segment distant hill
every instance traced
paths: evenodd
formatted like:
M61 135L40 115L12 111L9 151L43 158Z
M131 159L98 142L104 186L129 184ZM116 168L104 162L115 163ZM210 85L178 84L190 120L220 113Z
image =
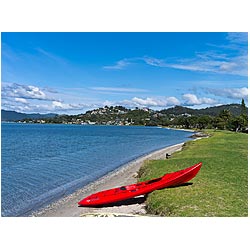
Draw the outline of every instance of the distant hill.
M217 106L203 109L199 110L205 114L213 116L217 116L221 111L225 110L229 110L233 116L239 116L241 114L242 110L242 106L239 104L228 104L230 105L225 105Z
M1 121L14 121L26 119L38 119L47 118L51 118L56 116L57 115L52 113L46 114L38 114L40 113L29 114L21 113L13 111L1 110Z
M242 106L239 104L229 104L227 105L223 105L201 109L192 109L187 107L177 106L170 108L156 111L146 108L141 109L137 108L133 110L120 106L111 107L105 106L105 107L92 110L88 111L85 114L73 115L42 114L37 113L31 114L20 113L12 111L1 110L2 117L2 121L21 121L25 119L31 119L35 122L35 120L44 119L49 123L81 123L108 124L112 125L121 124L136 124L142 125L149 122L151 120L155 120L154 124L158 124L160 119L164 118L168 119L172 116L178 117L179 116L199 116L208 115L212 117L218 116L222 110L229 110L233 116L239 116L242 111Z
M160 113L170 115L176 115L176 116L185 114L196 115L197 115L198 111L198 110L185 107L179 106L174 106L176 107L161 110L160 112L159 110Z
M201 109L193 109L185 107L180 106L176 106L172 108L162 110L162 111L159 112L163 114L173 115L177 115L187 114L199 116L200 115L205 115L216 116L223 110L229 110L233 116L237 116L241 114L241 105L239 104L229 104L227 105L223 105L217 106Z

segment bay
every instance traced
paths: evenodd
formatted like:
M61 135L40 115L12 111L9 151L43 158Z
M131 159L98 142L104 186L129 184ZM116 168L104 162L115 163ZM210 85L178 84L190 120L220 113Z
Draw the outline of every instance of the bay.
M47 124L31 124L1 123L1 137L2 141L1 150L1 210L2 216L25 216L33 211L82 187L136 158L162 148L189 140L190 132L154 127L132 126L90 126Z

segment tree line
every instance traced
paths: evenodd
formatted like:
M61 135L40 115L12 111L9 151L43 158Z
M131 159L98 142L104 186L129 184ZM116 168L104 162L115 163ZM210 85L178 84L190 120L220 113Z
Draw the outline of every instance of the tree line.
M192 129L225 129L240 132L247 132L248 120L247 108L243 98L241 104L236 104L224 105L217 107L213 107L200 110L189 109L189 108L178 106L166 110L156 111L146 108L136 108L132 110L121 106L107 106L93 110L88 111L84 114L74 115L58 115L54 117L44 118L42 122L44 123L85 124L112 125L131 125L154 126L163 126L179 128ZM41 119L25 119L21 122L28 122L37 123L41 122Z
M229 109L224 109L220 111L218 115L212 116L214 115L191 115L187 114L169 117L167 119L162 117L157 119L153 119L149 121L147 125L152 126L159 124L163 126L174 127L189 129L210 129L229 130L239 132L247 132L248 128L248 118L247 107L243 98L240 107L240 115L233 115Z

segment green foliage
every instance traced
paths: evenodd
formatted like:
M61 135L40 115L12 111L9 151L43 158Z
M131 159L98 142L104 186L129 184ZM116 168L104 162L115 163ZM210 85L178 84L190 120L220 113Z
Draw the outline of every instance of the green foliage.
M211 124L212 118L210 116L206 115L202 116L197 119L198 128L200 129L204 129L207 128L208 124Z
M244 99L242 99L241 106L241 114L247 114L247 107L246 107Z
M222 216L226 217L233 216L248 216L248 157L247 144L248 142L246 134L224 131L208 132L213 135L210 138L188 142L182 151L175 153L169 160L157 160L149 161L139 170L140 177L139 181L143 181L161 176L167 172L173 172L195 164L201 161L203 165L197 176L191 181L192 185L182 186L174 188L167 188L155 191L148 195L146 202L147 206L147 211L152 214L163 216L215 216L217 217Z
M231 120L229 124L229 128L232 130L237 131L235 132L242 131L244 132L248 126L248 116L245 114L243 114L239 116L232 119Z

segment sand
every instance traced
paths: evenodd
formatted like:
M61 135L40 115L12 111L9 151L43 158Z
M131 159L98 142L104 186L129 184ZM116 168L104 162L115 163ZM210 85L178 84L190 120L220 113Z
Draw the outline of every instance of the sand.
M114 206L109 206L94 208L96 207L82 207L78 206L77 202L89 195L96 192L103 190L130 184L137 182L137 173L140 168L146 160L157 159L166 159L166 153L171 154L174 152L181 150L184 143L180 143L175 145L158 150L130 162L125 165L92 183L78 190L72 194L57 201L49 205L44 208L33 213L31 216L40 217L71 217L90 216L94 214L100 214L104 216L112 214L123 215L146 215L145 204L146 197L142 196L137 198L132 199L128 202L125 203L123 202Z

